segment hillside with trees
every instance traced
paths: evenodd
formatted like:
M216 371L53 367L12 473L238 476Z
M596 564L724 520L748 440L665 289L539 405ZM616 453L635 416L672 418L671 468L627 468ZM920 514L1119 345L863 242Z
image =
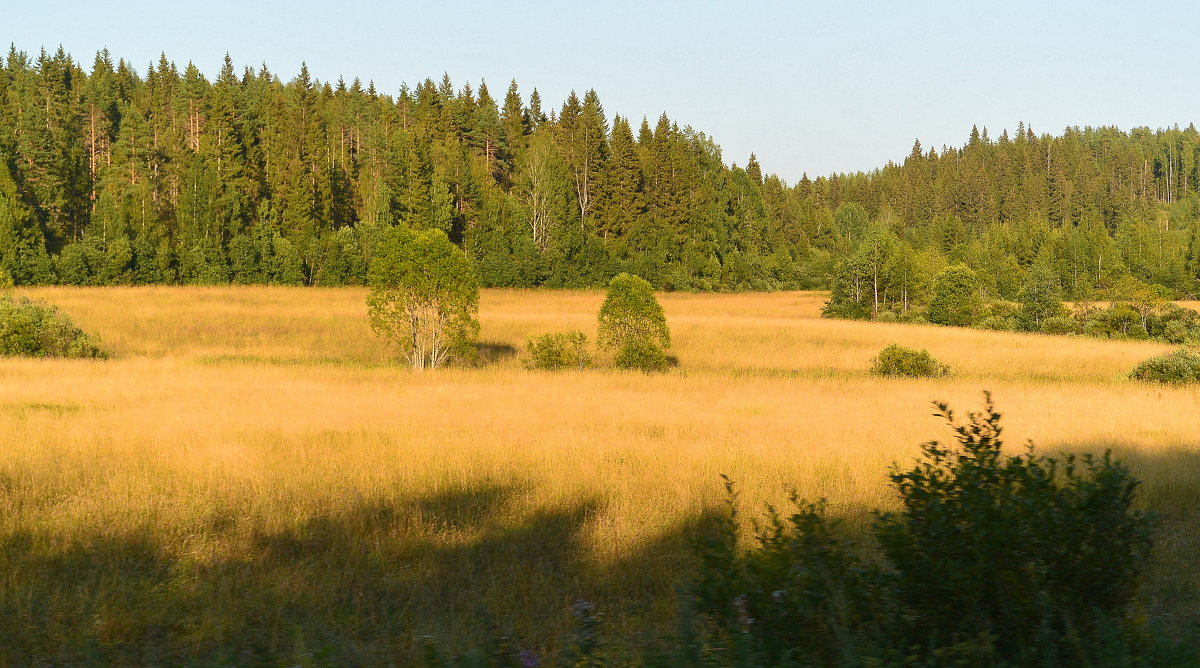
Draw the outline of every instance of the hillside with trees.
M513 82L500 95L484 83L456 86L447 76L387 95L360 81L316 82L305 68L285 81L266 67L238 69L228 57L211 82L193 63L180 68L165 56L142 73L102 51L88 68L61 50L32 57L12 48L0 69L0 265L20 284L364 284L373 249L391 226L442 230L466 252L484 286L598 287L625 271L667 290L756 290L833 287L852 318L903 312L929 301L934 277L950 265L963 264L976 273L982 298L1016 299L1031 274L1054 283L1065 299L1082 299L1136 279L1175 296L1195 294L1200 283L1200 136L1195 129L1069 128L1060 135L1038 134L1023 125L994 139L975 129L964 146L925 151L918 143L907 160L867 173L835 175L791 183L765 173L752 155L743 167L727 165L714 140L663 115L655 119L608 116L595 90L554 105Z
M925 152L918 143L903 164L891 164L873 173L835 176L799 186L825 226L813 244L830 249L836 259L830 280L846 317L872 317L882 312L902 314L930 300L935 277L949 265L965 265L977 274L980 298L1019 301L1023 291L1048 289L1066 300L1124 299L1153 285L1165 296L1195 296L1200 282L1200 201L1197 197L1199 135L1194 126L1152 132L1142 127L1126 133L1113 128L1067 128L1061 136L1038 135L1021 124L1011 137L1006 131L996 141L974 128L965 146Z

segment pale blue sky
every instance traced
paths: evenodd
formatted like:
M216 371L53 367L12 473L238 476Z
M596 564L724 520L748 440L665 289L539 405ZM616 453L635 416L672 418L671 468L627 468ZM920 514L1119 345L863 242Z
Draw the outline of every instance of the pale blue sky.
M753 150L765 168L793 182L802 175L870 169L906 156L916 137L927 147L963 143L973 123L988 127L993 136L1023 119L1040 132L1060 132L1066 125L1185 126L1200 115L1198 3L1034 2L598 2L370 2L353 1L61 2L0 0L0 40L30 52L62 45L87 65L102 46L133 63L141 74L161 50L181 66L191 59L207 74L214 74L227 50L239 67L265 62L285 80L293 77L303 60L321 80L359 76L386 92L448 71L457 86L484 78L498 95L515 76L526 95L534 86L556 107L570 89L596 88L608 113L655 119L662 112L711 135L723 147L725 159L743 164Z

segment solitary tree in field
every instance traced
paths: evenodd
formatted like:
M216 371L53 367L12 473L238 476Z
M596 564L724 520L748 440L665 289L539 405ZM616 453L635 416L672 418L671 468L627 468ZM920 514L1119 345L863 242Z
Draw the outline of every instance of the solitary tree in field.
M641 369L645 371L662 370L667 364L664 350L671 345L669 330L662 307L657 301L650 283L637 276L622 273L611 280L606 298L599 312L598 344L602 349L616 349L615 363L620 367Z
M394 227L385 233L372 259L368 279L371 290L367 301L370 324L375 331L394 342L414 369L436 368L455 358L462 359L471 355L473 341L478 332L479 287L473 268L465 254L450 241L443 231L435 229L417 232Z

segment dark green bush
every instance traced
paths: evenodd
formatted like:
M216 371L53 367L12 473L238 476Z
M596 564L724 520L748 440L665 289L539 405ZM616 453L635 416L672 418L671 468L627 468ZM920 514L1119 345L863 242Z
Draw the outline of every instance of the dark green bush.
M1095 316L1084 319L1079 319L1081 333L1087 336L1097 338L1113 338L1115 334L1110 325L1102 318L1098 316Z
M1168 301L1147 317L1148 330L1152 338L1175 344L1182 344L1192 340L1200 341L1200 314L1189 308L1181 307Z
M912 469L893 468L889 477L903 504L900 512L880 514L875 535L893 571L889 578L893 597L902 610L904 642L944 647L976 637L982 632L993 634L995 650L1001 658L1022 665L1058 662L1068 665L1090 665L1089 653L1101 644L1100 637L1123 618L1136 590L1151 547L1150 520L1132 506L1138 481L1106 452L1102 457L1068 455L1059 459L1036 454L1031 444L1025 453L1009 456L1002 453L1000 417L987 395L985 409L958 425L946 404L938 404L938 414L954 429L957 448L933 442L922 445L922 457Z
M642 371L648 373L664 371L671 365L663 349L650 340L638 338L628 340L620 347L614 358L614 364L617 368Z
M102 358L106 357L89 335L76 326L70 318L51 305L23 298L0 298L0 356Z
M1138 364L1129 374L1130 379L1146 382L1155 382L1169 384L1184 384L1200 382L1200 355L1185 348L1181 348L1171 353L1148 359Z
M732 486L726 478L730 512L712 522L697 543L699 570L692 594L695 608L714 629L708 647L725 658L720 665L771 666L978 666L1166 665L1133 658L1156 649L1125 620L1151 548L1151 522L1132 506L1138 481L1110 455L1052 458L1028 450L1013 456L1002 454L1000 418L988 396L984 410L959 425L947 406L938 404L938 414L954 429L956 446L925 443L920 460L910 469L893 468L889 476L902 506L896 513L876 513L875 544L853 542L821 504L806 503L793 496L795 511L786 519L769 506L750 548L742 547Z
M591 356L587 348L587 339L584 333L576 331L564 333L552 333L532 338L527 343L528 358L525 363L527 368L546 370L558 370L570 368L584 369L591 364Z
M1115 338L1146 338L1146 333L1142 325L1141 316L1131 305L1124 303L1117 303L1099 312L1095 319L1101 324L1094 328L1105 335Z
M917 350L902 347L896 344L891 344L883 349L873 361L872 371L878 375L889 376L920 377L940 377L949 374L949 366L940 363L929 354L927 350Z

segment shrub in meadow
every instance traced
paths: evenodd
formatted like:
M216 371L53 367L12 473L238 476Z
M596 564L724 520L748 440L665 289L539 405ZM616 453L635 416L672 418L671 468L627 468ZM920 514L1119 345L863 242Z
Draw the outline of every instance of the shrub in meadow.
M1005 331L1010 332L1017 331L1020 326L1016 317L1010 316L990 316L980 321L978 326L980 329L996 331Z
M525 362L527 368L553 371L571 368L583 369L591 365L591 356L587 348L587 338L583 332L552 333L532 338L526 343L528 356Z
M891 344L883 349L873 360L872 367L872 372L878 375L887 376L896 376L920 378L941 377L949 374L949 367L939 362L930 355L926 349L918 350L906 348L895 344Z
M1072 318L1064 316L1053 316L1042 319L1040 323L1040 331L1046 334L1061 335L1074 334L1078 329L1077 321Z
M96 344L93 338L81 329L66 315L53 306L43 302L11 297L0 297L0 356L95 358L105 358L105 354Z
M1146 382L1155 382L1167 384L1186 384L1200 382L1200 354L1186 348L1181 348L1170 353L1148 359L1138 364L1129 374L1130 379Z
M1200 313L1192 309L1167 302L1148 315L1147 320L1148 329L1152 338L1175 344L1183 344L1193 340L1200 341Z
M1182 344L1194 339L1200 334L1195 328L1190 328L1184 323L1177 320L1164 323L1159 334L1159 338L1169 343L1176 344Z
M648 373L665 371L670 366L670 362L662 349L651 341L640 339L632 339L623 343L615 355L613 363L618 368L630 370L638 370Z
M948 267L939 273L933 283L928 311L928 320L932 323L951 326L971 326L978 320L982 305L978 292L978 278L976 273L964 265L959 264Z

